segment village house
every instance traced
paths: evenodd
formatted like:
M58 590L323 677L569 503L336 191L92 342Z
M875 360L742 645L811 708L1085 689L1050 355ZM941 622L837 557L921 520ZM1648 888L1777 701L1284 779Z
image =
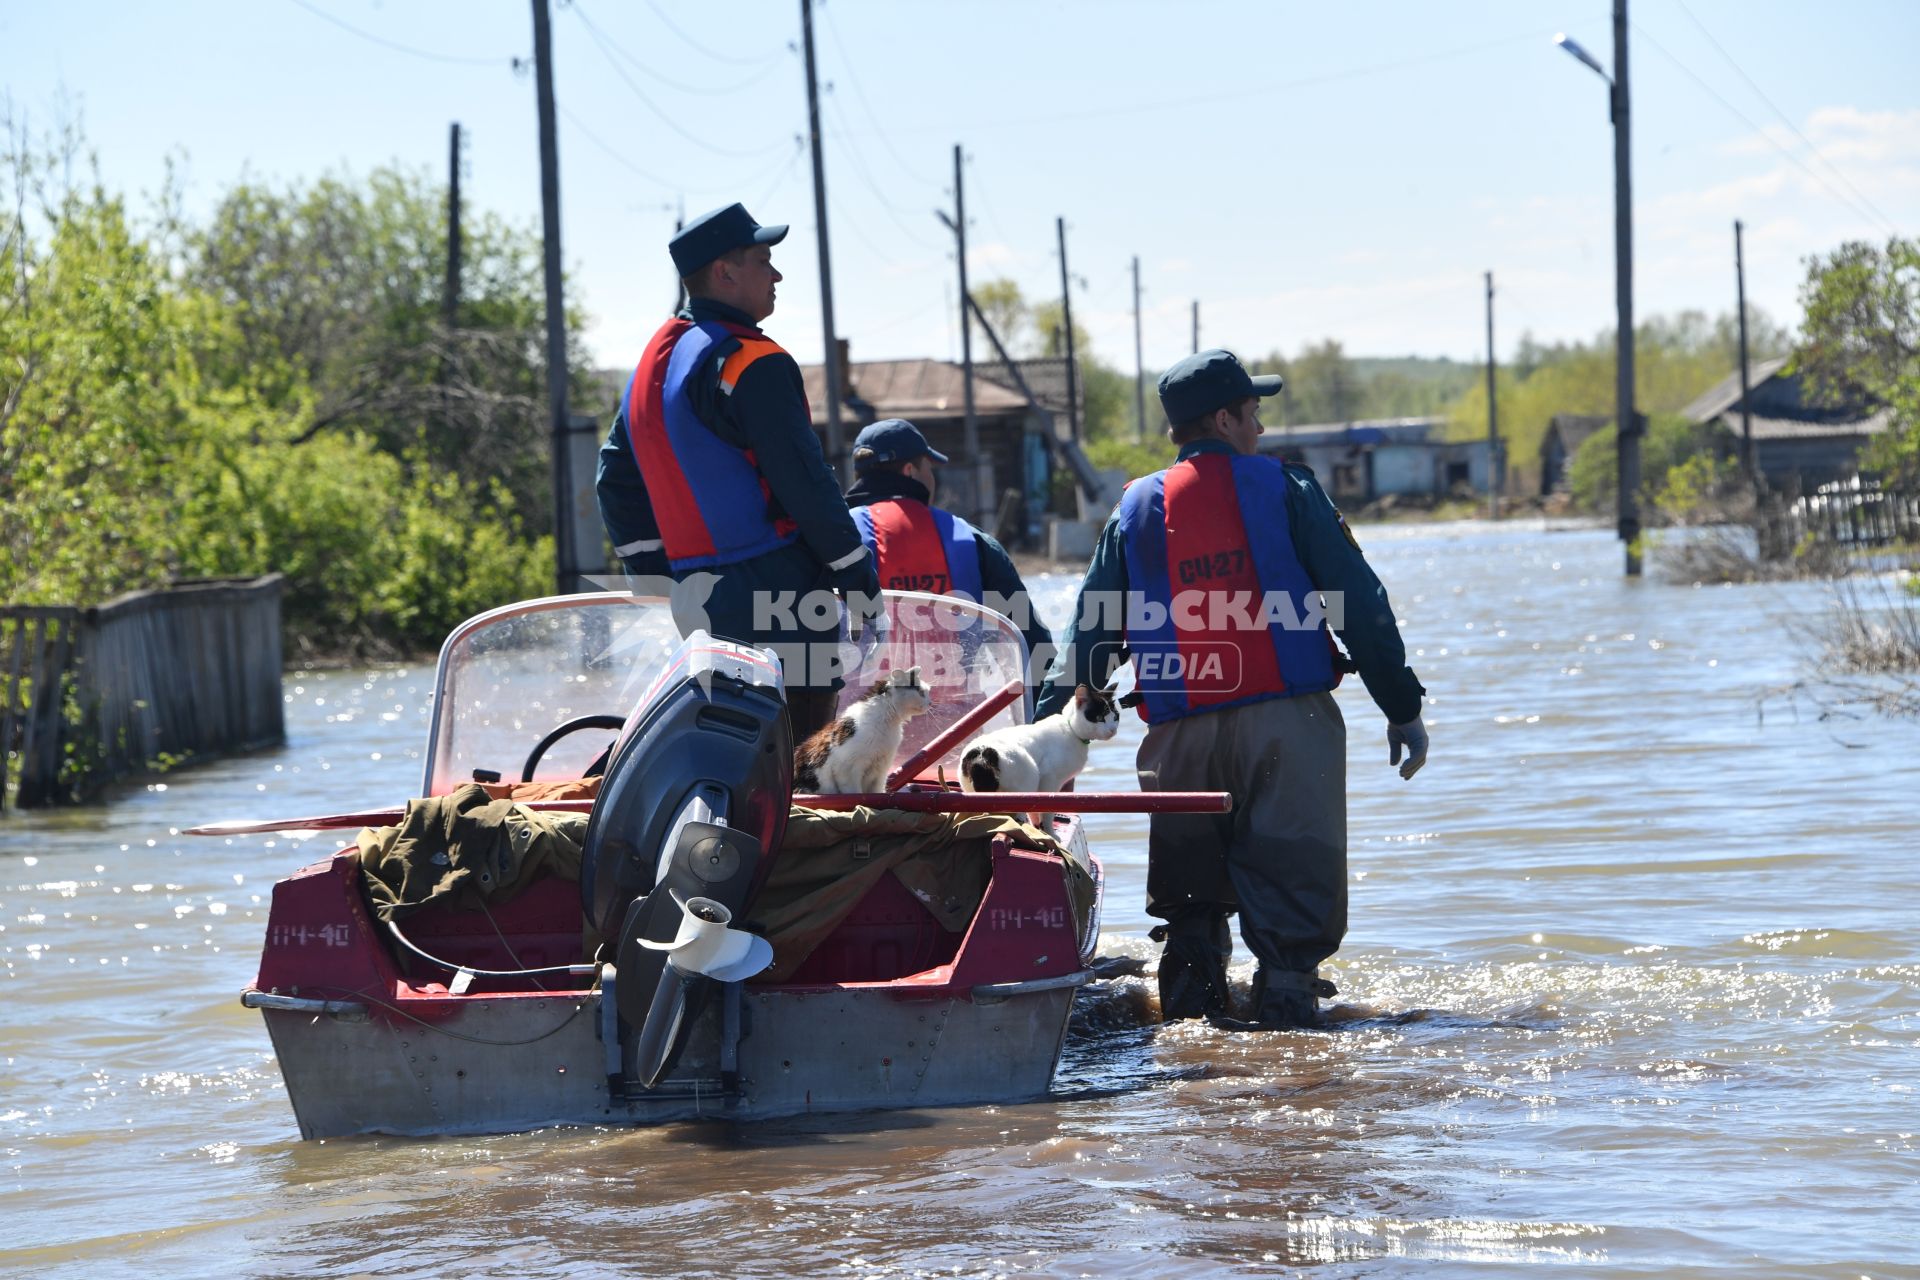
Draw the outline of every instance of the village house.
M1367 503L1391 496L1439 499L1459 494L1486 494L1489 480L1489 447L1486 439L1447 440L1440 437L1445 420L1435 416L1270 428L1258 439L1259 450L1310 466L1335 502Z
M1829 405L1817 399L1800 374L1787 372L1787 357L1753 363L1747 405L1751 420L1756 469L1769 487L1784 492L1806 492L1818 485L1857 474L1861 449L1890 426L1890 410L1860 405ZM1712 431L1726 452L1738 459L1742 442L1741 381L1737 371L1683 409L1687 421Z
M1542 497L1568 492L1572 459L1587 439L1611 423L1612 418L1605 415L1586 415L1562 413L1553 415L1542 438L1539 453L1540 482L1539 492Z

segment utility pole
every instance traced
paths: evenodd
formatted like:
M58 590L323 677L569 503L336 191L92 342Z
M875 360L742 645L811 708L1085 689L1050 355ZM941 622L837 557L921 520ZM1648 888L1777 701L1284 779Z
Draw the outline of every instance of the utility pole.
M1756 461L1752 433L1751 413L1748 399L1750 392L1750 378L1747 315L1744 298L1743 227L1741 220L1734 220L1735 237L1740 377L1741 396L1740 403L1742 430L1742 464L1749 486L1756 486Z
M1501 445L1497 429L1496 376L1493 302L1494 298L1493 275L1490 270L1486 274L1486 307L1487 353L1486 375L1488 407L1489 491L1489 516L1496 521L1500 515L1500 504L1503 488L1504 470Z
M557 588L561 595L572 591L576 557L573 545L572 498L568 455L567 366L560 232L559 182L548 0L532 0L541 172L547 352L547 383L549 407Z
M1069 426L1070 437L1076 441L1080 438L1077 392L1077 370L1075 360L1075 341L1071 314L1070 285L1063 217L1056 217L1056 226L1061 272L1062 304Z
M1613 0L1614 75L1612 85L1616 199L1616 278L1618 341L1616 397L1617 409L1619 536L1625 544L1625 571L1628 576L1639 576L1642 569L1638 546L1641 529L1638 507L1641 467L1640 446L1645 424L1635 409L1631 164L1627 0Z
M1192 353L1197 354L1200 349L1200 303L1196 298L1192 303Z
M982 522L993 519L992 496L990 492L990 463L981 455L979 433L974 394L971 348L971 301L968 283L966 256L966 219L964 203L963 152L961 144L953 147L955 213L951 216L938 209L935 214L955 236L960 290L959 315L963 381L963 448L973 479L975 513Z
M1132 258L1132 276L1134 331L1136 351L1136 443L1143 443L1145 439L1144 372L1141 323L1139 261L1137 255Z
M460 213L461 125L453 121L450 129L448 222L446 275L444 291L444 323L449 333L457 327L461 292L462 248Z
M824 329L824 367L827 402L827 451L829 459L844 469L850 464L843 456L841 418L843 393L840 384L840 362L833 306L827 210L817 86L815 49L811 16L812 0L800 0L802 19L815 209L822 296L822 321Z

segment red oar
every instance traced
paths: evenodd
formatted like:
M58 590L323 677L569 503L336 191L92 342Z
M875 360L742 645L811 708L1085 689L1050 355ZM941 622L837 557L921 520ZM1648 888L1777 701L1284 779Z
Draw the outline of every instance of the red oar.
M942 732L891 773L886 782L886 790L891 793L916 778L927 765L945 755L951 748L1024 693L1024 684L1017 679L990 696Z
M1228 792L986 792L927 791L868 794L792 795L792 805L819 810L844 811L859 807L925 812L970 813L1008 813L1034 811L1070 812L1223 813L1232 810L1232 798Z
M187 829L183 834L205 836L246 835L291 830L378 827L398 824L404 815L404 807L378 810L276 820L234 820L211 823ZM541 800L520 802L532 809L559 812L587 813L592 809L593 801L589 799L574 800Z

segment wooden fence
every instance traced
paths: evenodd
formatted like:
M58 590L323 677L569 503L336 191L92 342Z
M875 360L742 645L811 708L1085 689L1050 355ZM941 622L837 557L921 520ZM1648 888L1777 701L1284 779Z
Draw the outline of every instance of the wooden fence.
M1884 488L1867 481L1859 487L1827 486L1803 496L1769 494L1757 508L1754 518L1760 553L1764 559L1786 559L1809 542L1839 547L1882 547L1902 543L1920 543L1920 487Z
M280 608L284 576L272 573L258 579L197 581L127 595L97 607L0 606L0 756L0 803L26 808L83 798L111 779L201 755L253 749L283 741Z

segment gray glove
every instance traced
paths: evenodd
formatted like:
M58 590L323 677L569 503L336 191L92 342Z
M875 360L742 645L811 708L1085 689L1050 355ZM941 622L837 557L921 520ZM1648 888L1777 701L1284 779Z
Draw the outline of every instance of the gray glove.
M1399 765L1402 780L1409 779L1423 766L1428 753L1429 739L1421 717L1417 716L1413 720L1402 724L1389 724L1387 738L1390 749L1390 765ZM1407 753L1407 759L1402 764L1401 757L1403 746Z

